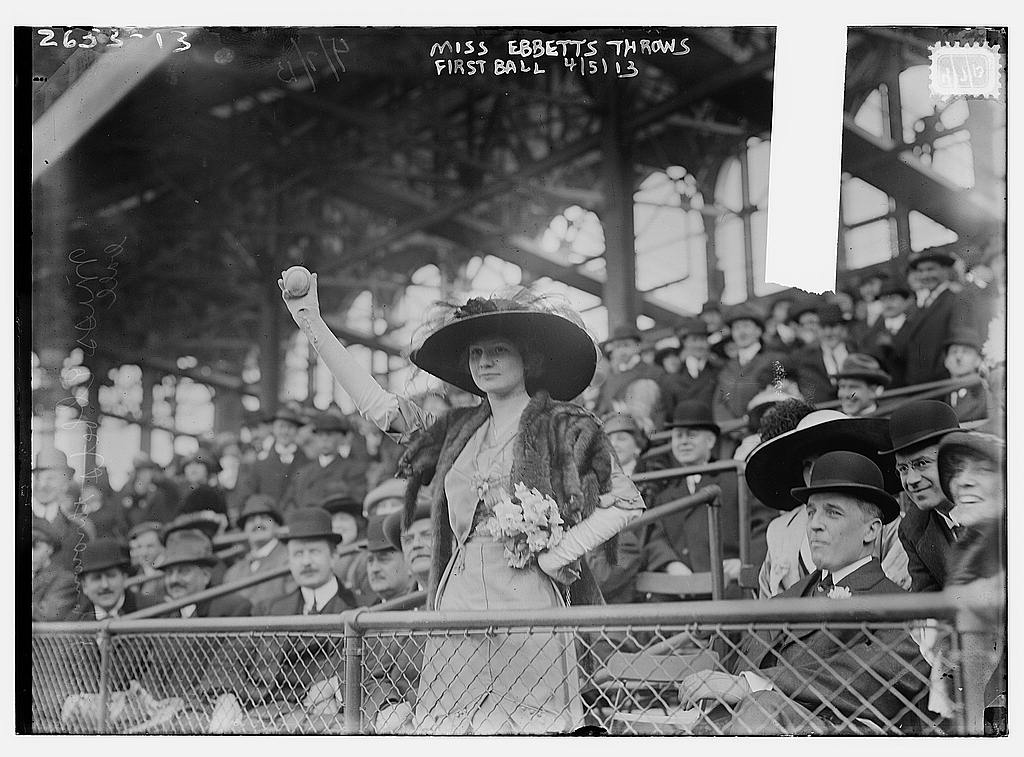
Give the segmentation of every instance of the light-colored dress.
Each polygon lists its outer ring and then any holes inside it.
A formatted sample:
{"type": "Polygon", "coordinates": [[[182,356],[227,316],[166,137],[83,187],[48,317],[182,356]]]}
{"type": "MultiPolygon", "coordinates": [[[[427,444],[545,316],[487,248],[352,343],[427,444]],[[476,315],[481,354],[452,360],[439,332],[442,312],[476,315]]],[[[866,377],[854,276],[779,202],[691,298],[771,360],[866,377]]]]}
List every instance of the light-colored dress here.
{"type": "MultiPolygon", "coordinates": [[[[500,630],[472,632],[455,631],[429,637],[425,642],[415,717],[416,734],[530,734],[570,732],[583,724],[575,635],[543,628],[531,633],[500,630]]],[[[526,568],[512,568],[507,563],[503,545],[482,528],[496,505],[512,488],[510,477],[517,430],[495,439],[490,418],[471,437],[443,481],[454,539],[453,554],[440,580],[434,607],[440,611],[534,610],[565,606],[560,587],[532,561],[526,568]]],[[[631,481],[613,464],[612,494],[602,498],[600,506],[642,510],[643,502],[631,481]]],[[[399,410],[408,427],[428,425],[431,420],[402,398],[399,410]]],[[[378,424],[385,429],[394,415],[394,407],[378,424]]]]}

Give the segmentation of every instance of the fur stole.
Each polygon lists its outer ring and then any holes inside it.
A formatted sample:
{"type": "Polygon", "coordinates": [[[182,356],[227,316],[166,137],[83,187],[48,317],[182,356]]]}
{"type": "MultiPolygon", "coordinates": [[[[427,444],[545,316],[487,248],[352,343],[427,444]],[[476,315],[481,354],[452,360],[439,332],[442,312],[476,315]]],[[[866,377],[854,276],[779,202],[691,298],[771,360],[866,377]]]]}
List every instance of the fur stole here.
{"type": "MultiPolygon", "coordinates": [[[[513,450],[511,483],[522,482],[559,502],[560,514],[569,528],[594,512],[600,494],[610,490],[613,451],[596,416],[578,405],[552,400],[546,392],[540,391],[533,396],[523,412],[513,450]]],[[[490,405],[486,401],[477,407],[452,409],[410,442],[399,464],[400,474],[408,478],[404,519],[406,528],[411,524],[420,488],[425,485],[433,485],[431,504],[434,540],[427,606],[433,606],[440,578],[452,554],[454,536],[450,525],[447,501],[443,483],[445,477],[472,436],[490,417],[490,405]]],[[[571,604],[603,604],[600,590],[585,560],[580,560],[581,578],[571,585],[569,595],[571,604]]],[[[608,559],[614,563],[616,538],[605,543],[608,559]]]]}

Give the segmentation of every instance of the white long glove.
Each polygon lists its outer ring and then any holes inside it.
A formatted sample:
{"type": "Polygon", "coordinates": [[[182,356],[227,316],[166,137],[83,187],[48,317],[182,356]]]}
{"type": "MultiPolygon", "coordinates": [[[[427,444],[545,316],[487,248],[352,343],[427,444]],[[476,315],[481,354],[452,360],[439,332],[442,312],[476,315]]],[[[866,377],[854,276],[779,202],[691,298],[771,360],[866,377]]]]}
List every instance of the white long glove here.
{"type": "Polygon", "coordinates": [[[313,273],[310,290],[302,297],[292,297],[284,293],[283,279],[278,281],[285,302],[295,322],[304,333],[337,382],[346,392],[362,415],[385,431],[398,410],[398,398],[385,390],[334,335],[320,314],[317,290],[317,274],[313,273]]]}
{"type": "Polygon", "coordinates": [[[538,565],[543,571],[557,580],[561,569],[579,559],[618,533],[631,521],[640,516],[642,509],[627,509],[616,506],[597,508],[590,516],[566,531],[558,544],[538,554],[537,559],[538,565]]]}

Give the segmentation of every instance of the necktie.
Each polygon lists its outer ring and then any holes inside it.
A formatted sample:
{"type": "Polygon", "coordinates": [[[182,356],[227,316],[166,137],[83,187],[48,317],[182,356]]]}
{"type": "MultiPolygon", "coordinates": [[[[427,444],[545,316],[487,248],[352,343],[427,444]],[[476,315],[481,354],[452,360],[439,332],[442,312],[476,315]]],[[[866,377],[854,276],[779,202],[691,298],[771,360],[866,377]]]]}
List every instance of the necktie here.
{"type": "Polygon", "coordinates": [[[958,524],[953,526],[951,530],[954,537],[955,541],[959,542],[962,541],[966,533],[966,527],[962,525],[958,524]]]}
{"type": "Polygon", "coordinates": [[[817,593],[822,594],[826,594],[833,589],[835,585],[831,573],[819,582],[817,589],[817,593]]]}
{"type": "Polygon", "coordinates": [[[686,477],[687,486],[689,491],[691,495],[695,493],[699,483],[700,479],[700,475],[691,475],[686,477]]]}

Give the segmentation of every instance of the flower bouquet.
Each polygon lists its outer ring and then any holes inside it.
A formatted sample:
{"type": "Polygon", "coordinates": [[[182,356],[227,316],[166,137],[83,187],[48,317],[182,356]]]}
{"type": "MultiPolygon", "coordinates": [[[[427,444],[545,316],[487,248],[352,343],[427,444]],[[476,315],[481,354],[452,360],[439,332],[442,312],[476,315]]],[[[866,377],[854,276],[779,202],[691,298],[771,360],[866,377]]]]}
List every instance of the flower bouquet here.
{"type": "Polygon", "coordinates": [[[536,489],[529,489],[522,483],[516,483],[513,496],[506,495],[495,505],[493,514],[487,521],[484,527],[495,539],[503,543],[505,547],[504,553],[510,567],[523,569],[534,559],[536,554],[558,543],[564,534],[563,523],[556,502],[536,489]]]}

